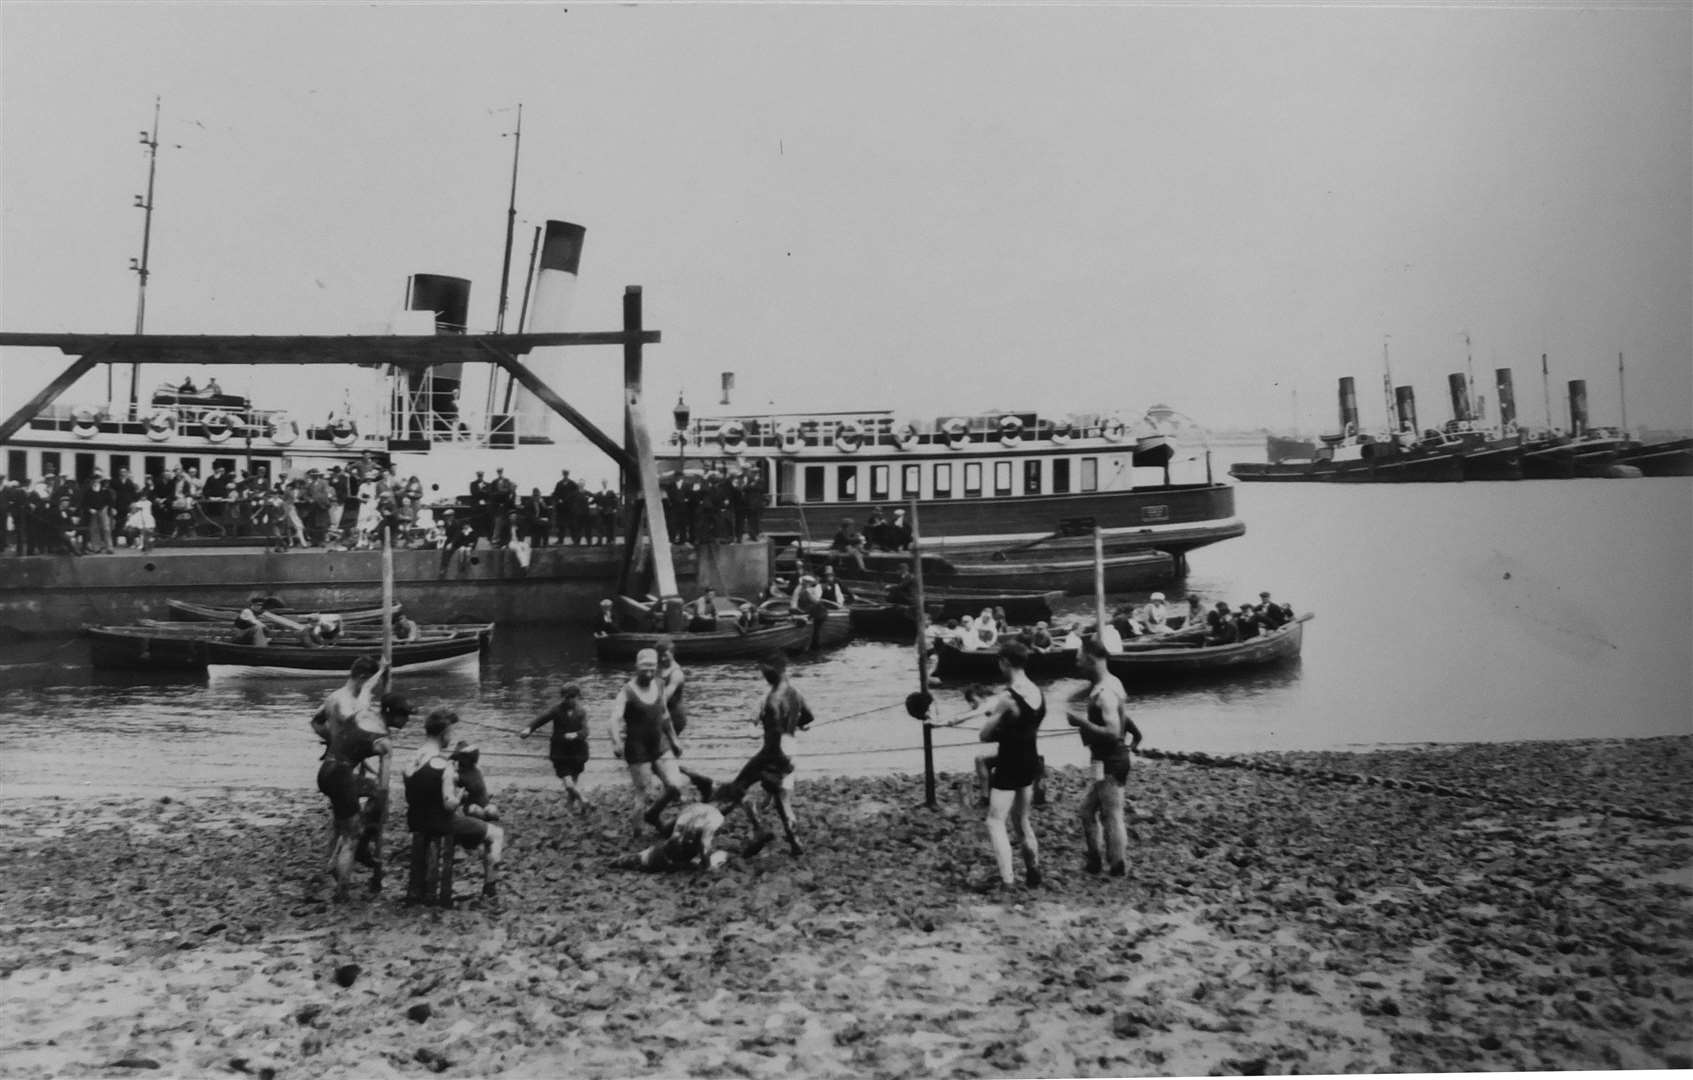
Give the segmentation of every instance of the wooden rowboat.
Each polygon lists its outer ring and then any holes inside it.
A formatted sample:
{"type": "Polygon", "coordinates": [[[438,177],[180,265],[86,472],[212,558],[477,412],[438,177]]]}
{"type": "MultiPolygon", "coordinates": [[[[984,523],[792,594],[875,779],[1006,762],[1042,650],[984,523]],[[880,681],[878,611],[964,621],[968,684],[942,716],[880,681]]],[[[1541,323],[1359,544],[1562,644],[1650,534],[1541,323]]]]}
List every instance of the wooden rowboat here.
{"type": "MultiPolygon", "coordinates": [[[[1296,660],[1302,650],[1303,624],[1315,617],[1307,612],[1281,627],[1243,642],[1210,646],[1172,638],[1139,639],[1125,643],[1123,652],[1107,657],[1107,668],[1132,690],[1137,683],[1223,676],[1296,660]]],[[[995,681],[999,678],[997,650],[967,651],[948,641],[938,641],[934,648],[936,677],[966,681],[995,681]]],[[[1026,670],[1031,677],[1052,678],[1078,674],[1076,650],[1061,649],[1032,653],[1026,670]]]]}
{"type": "MultiPolygon", "coordinates": [[[[354,608],[325,608],[302,612],[292,610],[285,606],[272,606],[267,604],[265,610],[296,621],[320,615],[337,615],[344,626],[365,623],[380,623],[384,616],[384,609],[379,605],[354,608]]],[[[188,622],[211,622],[232,623],[242,609],[242,606],[210,605],[172,599],[168,601],[171,619],[188,622]]],[[[396,604],[390,611],[400,610],[400,605],[396,604]]]]}
{"type": "Polygon", "coordinates": [[[628,661],[643,649],[654,648],[660,638],[669,638],[676,660],[687,662],[756,659],[774,650],[789,652],[802,651],[810,646],[813,627],[804,617],[796,617],[789,621],[744,632],[736,628],[697,632],[624,631],[595,634],[596,656],[603,661],[628,661]]]}
{"type": "MultiPolygon", "coordinates": [[[[84,629],[91,642],[91,656],[94,667],[167,670],[264,669],[264,674],[299,674],[320,676],[331,673],[344,674],[358,656],[381,654],[381,642],[379,637],[357,635],[330,645],[308,646],[280,638],[262,646],[237,644],[224,639],[225,630],[212,624],[161,624],[153,626],[92,626],[84,629]],[[215,632],[194,632],[190,628],[198,625],[213,628],[215,632]]],[[[475,661],[491,637],[492,624],[471,624],[425,634],[420,640],[394,644],[395,671],[429,671],[444,666],[446,661],[475,661]]]]}

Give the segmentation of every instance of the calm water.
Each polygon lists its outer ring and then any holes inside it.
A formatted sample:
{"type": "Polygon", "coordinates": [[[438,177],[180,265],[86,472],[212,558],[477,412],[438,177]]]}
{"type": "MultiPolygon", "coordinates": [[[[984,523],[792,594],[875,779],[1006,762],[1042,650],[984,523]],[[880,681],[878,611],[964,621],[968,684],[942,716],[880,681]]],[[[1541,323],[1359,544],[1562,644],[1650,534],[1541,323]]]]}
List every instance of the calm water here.
{"type": "MultiPolygon", "coordinates": [[[[1693,731],[1693,481],[1649,479],[1399,486],[1240,485],[1237,504],[1249,535],[1193,554],[1187,588],[1233,604],[1265,589],[1313,613],[1299,666],[1208,687],[1139,695],[1134,712],[1150,746],[1218,752],[1346,747],[1390,743],[1665,735],[1693,731]]],[[[53,793],[109,794],[312,783],[317,752],[305,722],[333,681],[218,685],[176,679],[137,684],[131,675],[71,669],[47,683],[8,688],[0,698],[0,794],[11,798],[53,793]]],[[[495,785],[552,785],[544,732],[523,743],[512,732],[549,705],[566,679],[582,683],[595,729],[589,783],[617,781],[605,739],[607,706],[622,676],[595,664],[590,645],[569,632],[503,627],[481,682],[417,678],[402,687],[422,709],[450,703],[468,720],[495,785]]],[[[920,731],[898,704],[917,681],[912,650],[891,643],[860,642],[795,667],[795,677],[823,722],[802,738],[802,771],[861,775],[920,770],[920,731]]],[[[691,667],[688,756],[708,772],[730,773],[754,748],[753,714],[761,685],[750,665],[691,667]]],[[[940,768],[965,769],[976,749],[968,732],[938,731],[940,768]]],[[[1044,742],[1049,758],[1079,762],[1078,743],[1067,735],[1044,742]]],[[[77,640],[52,647],[55,660],[75,660],[85,647],[77,640]]],[[[963,707],[956,689],[938,691],[944,710],[963,707]]],[[[421,732],[407,730],[401,748],[414,746],[421,732]]]]}

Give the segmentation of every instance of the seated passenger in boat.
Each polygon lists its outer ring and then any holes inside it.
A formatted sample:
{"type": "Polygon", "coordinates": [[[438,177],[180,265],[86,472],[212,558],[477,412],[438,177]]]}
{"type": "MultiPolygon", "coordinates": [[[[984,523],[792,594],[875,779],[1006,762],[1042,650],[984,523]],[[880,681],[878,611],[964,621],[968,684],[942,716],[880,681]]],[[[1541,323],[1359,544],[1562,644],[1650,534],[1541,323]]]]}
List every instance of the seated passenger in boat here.
{"type": "Polygon", "coordinates": [[[736,626],[740,633],[744,634],[756,629],[759,624],[757,609],[749,602],[741,605],[738,611],[736,626]]]}
{"type": "Polygon", "coordinates": [[[1144,613],[1144,621],[1148,634],[1159,634],[1168,633],[1170,629],[1167,624],[1168,616],[1168,608],[1165,596],[1162,592],[1153,592],[1150,597],[1144,613]]]}
{"type": "Polygon", "coordinates": [[[1236,622],[1239,629],[1239,640],[1243,642],[1259,636],[1262,632],[1262,622],[1254,606],[1249,603],[1244,603],[1238,606],[1236,622]]]}
{"type": "Polygon", "coordinates": [[[268,636],[263,625],[262,614],[266,607],[263,595],[253,594],[242,609],[237,614],[234,621],[234,633],[231,640],[235,643],[263,646],[268,644],[268,636]]]}
{"type": "Polygon", "coordinates": [[[863,557],[866,545],[864,536],[858,532],[851,518],[845,518],[831,541],[831,549],[837,559],[843,555],[850,556],[861,571],[865,568],[863,557]]]}
{"type": "Polygon", "coordinates": [[[972,629],[973,642],[971,648],[978,651],[992,651],[998,649],[1000,634],[1000,626],[991,608],[984,608],[974,621],[972,629]]]}
{"type": "Polygon", "coordinates": [[[1180,625],[1184,631],[1195,628],[1205,623],[1205,616],[1203,600],[1198,594],[1190,594],[1187,599],[1188,603],[1188,610],[1180,625]]]}
{"type": "Polygon", "coordinates": [[[688,627],[689,632],[711,632],[717,630],[717,618],[716,595],[714,588],[707,587],[702,595],[689,606],[688,614],[689,618],[688,627]]]}
{"type": "Polygon", "coordinates": [[[609,599],[602,599],[599,603],[599,611],[594,630],[595,636],[620,633],[620,629],[617,623],[613,610],[613,601],[609,599]]]}
{"type": "Polygon", "coordinates": [[[897,605],[908,606],[913,602],[915,583],[915,578],[909,566],[901,566],[898,579],[885,590],[885,597],[888,603],[897,605]]]}
{"type": "Polygon", "coordinates": [[[1267,591],[1263,591],[1259,594],[1260,600],[1258,608],[1260,620],[1265,631],[1273,631],[1285,624],[1287,620],[1280,605],[1275,604],[1271,599],[1271,594],[1267,591]]]}
{"type": "Polygon", "coordinates": [[[852,601],[853,595],[837,578],[833,566],[825,566],[822,571],[822,578],[820,584],[820,595],[824,601],[845,606],[852,601]]]}
{"type": "Polygon", "coordinates": [[[1042,652],[1051,651],[1054,647],[1054,640],[1046,621],[1038,621],[1033,629],[1028,635],[1028,645],[1033,651],[1042,652]]]}
{"type": "Polygon", "coordinates": [[[895,510],[892,521],[884,530],[887,545],[890,550],[901,551],[908,549],[912,543],[913,535],[906,521],[906,511],[902,508],[895,510]]]}
{"type": "Polygon", "coordinates": [[[177,390],[178,393],[186,395],[195,395],[199,393],[197,388],[191,377],[187,377],[177,390]]]}
{"type": "Polygon", "coordinates": [[[322,614],[303,628],[302,637],[305,644],[315,647],[325,646],[334,644],[341,637],[342,627],[340,616],[335,614],[322,614]]]}
{"type": "Polygon", "coordinates": [[[417,623],[402,612],[396,611],[392,617],[392,638],[395,643],[407,643],[417,641],[421,636],[421,630],[417,623]]]}

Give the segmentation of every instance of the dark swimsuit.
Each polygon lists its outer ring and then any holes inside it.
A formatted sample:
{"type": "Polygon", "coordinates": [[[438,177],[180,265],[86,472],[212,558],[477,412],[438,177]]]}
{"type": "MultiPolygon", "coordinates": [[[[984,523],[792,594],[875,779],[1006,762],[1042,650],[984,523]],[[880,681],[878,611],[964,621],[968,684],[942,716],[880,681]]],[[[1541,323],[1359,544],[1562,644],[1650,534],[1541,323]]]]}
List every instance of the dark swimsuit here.
{"type": "Polygon", "coordinates": [[[586,726],[586,716],[580,706],[560,703],[543,716],[535,728],[547,723],[553,724],[549,749],[549,757],[559,778],[580,776],[590,755],[587,741],[584,737],[586,726]],[[567,738],[574,733],[577,738],[567,738]]]}
{"type": "Polygon", "coordinates": [[[641,701],[631,692],[626,699],[624,710],[625,732],[624,759],[629,764],[644,764],[658,761],[669,748],[664,736],[663,723],[667,710],[664,687],[659,683],[655,701],[651,703],[641,701]]]}
{"type": "MultiPolygon", "coordinates": [[[[1106,776],[1120,783],[1126,783],[1129,775],[1132,757],[1121,735],[1100,736],[1092,735],[1083,730],[1082,741],[1089,747],[1091,760],[1103,763],[1106,776]]],[[[1088,718],[1094,724],[1108,727],[1103,718],[1103,712],[1097,702],[1089,702],[1088,718]]]]}
{"type": "Polygon", "coordinates": [[[1019,694],[1007,688],[1018,711],[1016,716],[1002,720],[997,732],[998,750],[991,773],[990,786],[995,790],[1014,791],[1033,785],[1039,777],[1041,766],[1036,739],[1039,727],[1047,711],[1044,699],[1038,707],[1031,707],[1019,694]]]}
{"type": "Polygon", "coordinates": [[[363,760],[376,754],[375,740],[383,737],[355,726],[356,736],[346,745],[339,748],[333,738],[323,757],[317,779],[318,789],[331,800],[334,818],[341,819],[357,816],[360,812],[361,787],[358,768],[363,760]]]}

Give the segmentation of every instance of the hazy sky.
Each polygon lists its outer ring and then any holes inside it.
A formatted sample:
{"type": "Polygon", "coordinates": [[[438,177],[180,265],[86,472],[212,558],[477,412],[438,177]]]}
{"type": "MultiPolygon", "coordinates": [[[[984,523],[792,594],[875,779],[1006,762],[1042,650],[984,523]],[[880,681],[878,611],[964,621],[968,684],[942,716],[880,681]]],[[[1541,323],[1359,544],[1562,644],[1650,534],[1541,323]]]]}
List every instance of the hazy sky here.
{"type": "MultiPolygon", "coordinates": [[[[1587,377],[1594,422],[1618,421],[1617,353],[1627,354],[1629,424],[1693,425],[1693,8],[1684,3],[1593,8],[862,5],[256,5],[7,3],[0,7],[0,328],[121,333],[133,329],[145,154],[136,137],[164,98],[146,329],[155,332],[361,332],[385,323],[414,271],[473,278],[471,323],[491,329],[497,300],[516,102],[525,103],[511,328],[534,224],[556,216],[588,228],[573,329],[615,329],[624,285],[644,285],[647,322],[665,337],[649,354],[649,386],[666,410],[680,389],[698,409],[715,405],[719,371],[735,371],[737,407],[890,408],[914,416],[988,407],[1133,411],[1163,400],[1214,426],[1289,425],[1297,391],[1304,427],[1331,426],[1336,378],[1356,375],[1367,420],[1381,416],[1382,341],[1389,340],[1395,381],[1415,385],[1424,421],[1446,418],[1445,373],[1464,369],[1464,331],[1489,399],[1493,367],[1513,366],[1525,417],[1541,419],[1540,353],[1549,353],[1559,422],[1565,379],[1587,377]]],[[[572,353],[591,414],[614,407],[615,349],[572,353]]],[[[6,355],[6,401],[46,381],[44,356],[6,355]]],[[[324,388],[291,372],[278,397],[324,388]]]]}

